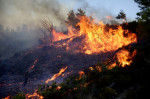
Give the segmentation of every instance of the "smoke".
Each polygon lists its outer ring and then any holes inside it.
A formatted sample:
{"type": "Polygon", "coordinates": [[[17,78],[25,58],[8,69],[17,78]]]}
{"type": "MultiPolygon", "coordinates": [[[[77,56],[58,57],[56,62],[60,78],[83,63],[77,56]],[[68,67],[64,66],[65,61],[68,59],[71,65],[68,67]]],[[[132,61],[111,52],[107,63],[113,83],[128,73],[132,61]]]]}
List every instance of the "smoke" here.
{"type": "Polygon", "coordinates": [[[38,44],[39,34],[39,26],[41,26],[41,20],[47,18],[49,18],[53,25],[59,29],[65,30],[66,26],[65,20],[67,19],[67,13],[71,10],[75,10],[75,11],[79,8],[83,9],[86,13],[88,15],[92,15],[104,17],[107,13],[108,16],[109,11],[105,10],[103,7],[101,11],[100,9],[93,6],[90,2],[92,1],[86,0],[0,0],[0,16],[1,14],[0,21],[1,26],[0,31],[0,56],[3,57],[9,57],[16,53],[25,49],[32,48],[32,47],[37,45],[38,44]],[[28,28],[21,29],[24,27],[23,24],[26,24],[28,28]],[[19,31],[19,27],[21,28],[19,31]],[[10,30],[13,29],[15,30],[10,30]]]}
{"type": "Polygon", "coordinates": [[[0,24],[2,24],[5,26],[9,26],[13,28],[16,28],[16,26],[19,26],[23,24],[27,24],[31,27],[39,25],[40,22],[39,21],[40,19],[49,17],[52,22],[55,26],[57,26],[61,27],[65,25],[65,21],[67,17],[67,13],[71,10],[75,10],[79,8],[81,8],[86,11],[88,15],[96,14],[97,17],[97,15],[103,17],[104,15],[108,15],[110,12],[106,10],[103,6],[101,7],[99,7],[92,5],[92,2],[88,0],[0,0],[0,12],[1,16],[0,20],[0,24]]]}
{"type": "Polygon", "coordinates": [[[64,20],[66,16],[66,12],[68,11],[67,7],[64,6],[66,5],[60,4],[61,3],[57,0],[1,0],[0,3],[1,8],[0,12],[2,16],[1,15],[0,22],[0,23],[14,28],[14,26],[20,26],[22,24],[27,24],[31,26],[36,25],[40,22],[38,20],[42,19],[40,18],[50,17],[53,23],[53,24],[57,25],[64,24],[64,20]]]}
{"type": "Polygon", "coordinates": [[[64,27],[65,25],[65,19],[67,15],[66,12],[68,12],[70,7],[68,4],[67,8],[63,3],[61,4],[59,0],[0,0],[0,16],[1,14],[0,21],[0,25],[1,23],[0,30],[0,57],[1,59],[5,59],[10,57],[14,55],[16,53],[33,47],[38,45],[39,37],[39,32],[42,32],[38,29],[40,25],[41,27],[41,19],[43,19],[49,17],[52,22],[55,26],[64,27]],[[22,25],[25,24],[27,25],[22,25]]]}
{"type": "Polygon", "coordinates": [[[39,29],[34,29],[34,30],[32,29],[28,30],[26,25],[24,25],[16,30],[10,29],[12,30],[8,29],[10,28],[4,29],[2,25],[0,25],[0,59],[6,59],[12,56],[16,53],[32,48],[37,46],[39,41],[39,39],[38,35],[40,34],[38,30],[39,29]]]}

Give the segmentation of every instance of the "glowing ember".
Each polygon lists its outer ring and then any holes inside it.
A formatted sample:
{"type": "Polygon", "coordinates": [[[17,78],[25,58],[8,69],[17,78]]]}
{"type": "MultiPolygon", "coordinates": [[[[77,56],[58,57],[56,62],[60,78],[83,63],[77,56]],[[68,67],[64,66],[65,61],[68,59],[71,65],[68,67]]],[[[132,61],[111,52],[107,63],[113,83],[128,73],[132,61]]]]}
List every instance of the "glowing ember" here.
{"type": "Polygon", "coordinates": [[[79,71],[79,76],[80,74],[79,79],[80,80],[83,74],[84,75],[86,74],[82,71],[79,71]]]}
{"type": "Polygon", "coordinates": [[[28,94],[26,94],[26,99],[43,99],[44,97],[39,95],[38,93],[37,95],[37,90],[35,90],[35,91],[32,95],[28,94]]]}
{"type": "Polygon", "coordinates": [[[93,67],[89,67],[90,70],[94,70],[93,67]]]}
{"type": "Polygon", "coordinates": [[[56,88],[57,90],[61,89],[61,86],[59,86],[56,88]]]}
{"type": "Polygon", "coordinates": [[[48,79],[44,82],[47,83],[53,80],[54,80],[64,72],[67,68],[67,67],[63,68],[58,72],[60,73],[54,74],[54,76],[50,78],[52,79],[48,79]]]}
{"type": "Polygon", "coordinates": [[[96,66],[96,68],[100,73],[102,70],[103,69],[99,66],[96,66]]]}
{"type": "Polygon", "coordinates": [[[29,71],[31,71],[35,66],[35,65],[38,61],[38,59],[36,59],[33,64],[34,65],[30,66],[29,71]]]}

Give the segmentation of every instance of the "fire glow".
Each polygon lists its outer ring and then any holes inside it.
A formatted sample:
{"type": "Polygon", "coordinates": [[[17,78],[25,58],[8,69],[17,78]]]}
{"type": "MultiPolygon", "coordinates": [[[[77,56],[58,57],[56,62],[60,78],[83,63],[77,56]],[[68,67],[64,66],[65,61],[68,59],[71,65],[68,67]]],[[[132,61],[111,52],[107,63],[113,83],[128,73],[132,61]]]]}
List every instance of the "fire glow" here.
{"type": "Polygon", "coordinates": [[[55,74],[50,78],[52,79],[48,79],[44,82],[47,83],[51,81],[54,80],[64,72],[67,68],[67,67],[63,68],[58,72],[60,73],[55,74]]]}
{"type": "MultiPolygon", "coordinates": [[[[57,44],[60,46],[66,46],[66,50],[72,49],[71,47],[70,49],[69,43],[74,39],[72,38],[80,37],[84,37],[80,44],[75,45],[73,46],[77,46],[81,49],[80,50],[75,52],[78,52],[90,55],[94,54],[98,54],[102,53],[115,51],[118,50],[118,49],[133,43],[137,43],[137,38],[136,34],[132,33],[131,33],[127,30],[125,30],[121,27],[123,26],[118,26],[118,27],[114,29],[113,28],[105,29],[107,28],[105,24],[102,23],[104,22],[95,22],[95,20],[93,18],[85,16],[83,16],[78,18],[81,20],[75,25],[80,27],[79,31],[71,26],[68,26],[68,34],[66,35],[62,33],[57,33],[54,29],[53,32],[52,32],[54,36],[53,40],[54,42],[68,38],[70,39],[65,43],[61,44],[63,45],[57,44]]],[[[127,50],[123,50],[117,53],[117,58],[120,63],[121,61],[122,66],[128,65],[133,61],[126,61],[128,58],[132,58],[128,56],[129,52],[127,50]],[[126,56],[126,59],[123,59],[123,56],[125,58],[126,56]],[[122,60],[123,60],[125,61],[123,62],[122,60]]],[[[135,52],[134,53],[135,55],[135,52]]]]}
{"type": "MultiPolygon", "coordinates": [[[[80,17],[80,22],[76,25],[80,27],[80,29],[79,31],[74,29],[75,28],[69,27],[68,26],[69,30],[68,35],[66,35],[62,33],[57,33],[57,32],[53,30],[53,36],[54,34],[53,42],[61,40],[68,38],[74,37],[84,36],[84,40],[82,40],[81,45],[83,45],[83,47],[80,52],[82,52],[86,54],[95,54],[103,52],[107,52],[114,51],[124,46],[126,46],[132,43],[136,43],[137,42],[137,38],[135,34],[133,33],[129,33],[129,31],[127,30],[125,30],[120,26],[119,25],[117,29],[113,29],[111,28],[108,30],[106,30],[106,25],[101,22],[97,23],[93,20],[95,19],[90,19],[89,17],[84,16],[80,17]],[[73,31],[77,33],[72,33],[73,31]],[[124,36],[125,35],[127,36],[124,36]]],[[[70,41],[66,42],[69,43],[69,42],[70,41]]],[[[66,45],[68,44],[63,44],[66,45]]],[[[78,46],[80,46],[79,44],[78,46]]]]}
{"type": "Polygon", "coordinates": [[[28,94],[24,95],[26,96],[26,99],[43,99],[44,97],[39,95],[38,93],[37,95],[37,90],[34,90],[36,91],[32,94],[28,94]]]}
{"type": "MultiPolygon", "coordinates": [[[[84,37],[80,44],[74,45],[80,48],[79,51],[75,51],[78,52],[83,53],[89,55],[104,53],[108,52],[112,52],[117,50],[120,48],[122,48],[122,49],[117,52],[115,56],[122,67],[125,67],[126,65],[130,65],[132,62],[133,57],[135,56],[137,51],[135,50],[131,53],[127,50],[122,47],[127,46],[133,43],[137,43],[137,38],[136,34],[132,33],[131,34],[128,30],[124,30],[121,25],[114,29],[113,28],[105,29],[107,28],[105,24],[102,23],[104,22],[95,22],[94,19],[86,16],[83,16],[78,18],[81,20],[75,25],[80,27],[78,28],[80,29],[76,29],[71,26],[68,26],[68,34],[60,33],[62,32],[57,33],[56,30],[53,29],[52,31],[53,39],[52,41],[54,46],[60,47],[65,46],[65,47],[67,51],[72,49],[69,44],[74,38],[80,37],[84,37]],[[55,46],[54,43],[55,42],[65,39],[69,39],[68,41],[63,43],[64,44],[57,43],[55,46]]],[[[49,82],[54,80],[62,74],[68,67],[66,66],[65,68],[61,68],[59,72],[55,74],[49,79],[48,78],[45,82],[46,84],[49,82]]],[[[25,96],[29,98],[34,97],[39,97],[39,99],[43,99],[43,97],[37,94],[35,90],[35,94],[34,92],[33,95],[26,94],[28,95],[25,96]]],[[[31,71],[35,66],[35,65],[38,61],[38,59],[36,59],[33,64],[34,65],[30,66],[29,71],[31,71]]],[[[114,68],[116,65],[116,63],[115,62],[106,68],[110,69],[114,68]]],[[[80,75],[79,80],[85,73],[82,71],[81,71],[79,73],[80,75]]],[[[96,67],[101,73],[102,68],[98,66],[96,67]]],[[[63,56],[59,55],[58,54],[57,58],[61,58],[63,56]]],[[[91,70],[95,70],[91,67],[89,69],[91,70]]],[[[108,19],[112,19],[111,17],[107,17],[108,19]]],[[[59,85],[58,90],[61,88],[59,85]]],[[[6,97],[5,99],[9,99],[9,95],[8,98],[6,97]]],[[[87,86],[88,82],[87,84],[84,86],[87,86]]],[[[77,88],[73,89],[76,90],[76,89],[77,88]]]]}

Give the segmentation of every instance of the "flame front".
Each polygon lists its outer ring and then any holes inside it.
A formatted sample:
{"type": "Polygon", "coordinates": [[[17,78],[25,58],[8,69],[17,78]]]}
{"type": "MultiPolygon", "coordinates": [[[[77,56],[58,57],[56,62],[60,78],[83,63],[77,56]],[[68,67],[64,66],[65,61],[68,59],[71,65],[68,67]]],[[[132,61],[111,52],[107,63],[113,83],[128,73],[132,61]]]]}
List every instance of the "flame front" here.
{"type": "Polygon", "coordinates": [[[77,25],[78,26],[81,28],[78,30],[74,28],[71,27],[73,26],[68,26],[68,34],[65,35],[64,33],[57,33],[54,29],[53,32],[53,42],[54,42],[68,38],[70,38],[71,39],[67,42],[66,42],[58,46],[62,46],[65,45],[67,50],[71,48],[68,45],[73,39],[74,38],[83,36],[84,38],[81,42],[81,43],[77,45],[80,49],[81,50],[76,52],[81,52],[87,54],[98,54],[102,52],[107,52],[114,51],[124,46],[126,46],[132,43],[136,43],[137,42],[137,38],[136,34],[132,33],[129,33],[129,31],[122,28],[122,26],[118,26],[118,27],[114,29],[112,28],[107,28],[107,26],[101,22],[96,23],[93,18],[85,16],[83,16],[79,18],[80,20],[77,25]]]}
{"type": "Polygon", "coordinates": [[[26,99],[43,99],[44,97],[39,95],[37,92],[37,90],[34,90],[36,91],[32,94],[28,94],[24,95],[26,96],[26,99]]]}
{"type": "MultiPolygon", "coordinates": [[[[70,39],[62,44],[59,44],[58,42],[59,47],[63,46],[67,46],[66,47],[67,52],[69,50],[76,52],[78,52],[88,54],[98,54],[108,52],[112,52],[118,50],[118,49],[133,43],[137,43],[137,38],[136,34],[132,33],[131,34],[128,30],[124,30],[121,25],[119,25],[114,28],[109,28],[102,22],[95,22],[95,20],[91,17],[83,16],[78,18],[81,20],[75,25],[80,27],[78,28],[80,29],[76,29],[71,26],[68,26],[68,34],[61,33],[57,33],[54,29],[53,32],[54,39],[53,40],[54,42],[68,38],[70,39]],[[74,38],[78,38],[76,37],[84,37],[80,43],[81,44],[73,44],[75,43],[69,45],[70,41],[71,43],[74,38]],[[72,50],[70,49],[75,49],[70,47],[75,47],[79,47],[79,49],[77,50],[72,50]]],[[[117,56],[118,62],[120,62],[124,68],[125,65],[129,65],[132,61],[127,60],[131,58],[131,57],[128,50],[122,50],[118,52],[116,56],[117,56]]],[[[114,64],[109,67],[112,67],[117,64],[114,63],[114,64]]],[[[52,81],[55,77],[55,75],[53,79],[52,77],[52,81]]],[[[50,78],[49,81],[51,81],[50,78]]],[[[108,18],[110,18],[109,16],[108,18]]]]}
{"type": "Polygon", "coordinates": [[[132,43],[133,43],[137,42],[137,38],[135,34],[134,33],[130,33],[126,30],[123,30],[121,26],[120,26],[116,29],[112,29],[106,30],[106,24],[105,26],[102,22],[96,23],[94,21],[87,17],[81,17],[81,21],[77,24],[80,26],[80,35],[84,35],[86,36],[84,41],[84,47],[83,49],[86,54],[90,54],[104,52],[114,51],[124,46],[126,46],[132,43]],[[127,35],[126,37],[123,35],[127,35]]]}
{"type": "Polygon", "coordinates": [[[52,79],[48,79],[44,82],[47,83],[51,81],[54,80],[64,72],[67,68],[67,67],[63,68],[58,72],[60,73],[55,74],[50,78],[52,79]]]}

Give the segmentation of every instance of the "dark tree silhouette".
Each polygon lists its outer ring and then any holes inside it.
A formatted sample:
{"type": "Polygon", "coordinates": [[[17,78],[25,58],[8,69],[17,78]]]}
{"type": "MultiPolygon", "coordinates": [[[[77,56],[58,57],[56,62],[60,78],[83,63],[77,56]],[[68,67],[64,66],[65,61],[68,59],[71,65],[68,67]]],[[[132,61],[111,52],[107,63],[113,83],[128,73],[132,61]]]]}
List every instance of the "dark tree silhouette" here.
{"type": "Polygon", "coordinates": [[[138,3],[139,9],[140,7],[141,12],[139,12],[137,13],[138,19],[137,17],[138,20],[150,22],[150,0],[133,0],[138,3]]]}
{"type": "Polygon", "coordinates": [[[82,16],[85,16],[85,12],[81,9],[78,9],[78,12],[76,14],[73,10],[69,11],[66,23],[68,23],[66,24],[70,26],[70,24],[73,28],[78,29],[79,29],[79,26],[76,26],[77,24],[80,20],[79,18],[82,16]]]}
{"type": "Polygon", "coordinates": [[[138,18],[137,16],[137,18],[139,23],[138,30],[137,28],[139,35],[139,37],[144,40],[149,41],[150,33],[150,27],[149,29],[150,25],[150,0],[134,0],[137,4],[138,2],[138,5],[141,11],[137,13],[138,18]]]}
{"type": "Polygon", "coordinates": [[[85,12],[81,9],[78,9],[78,13],[77,11],[76,16],[80,16],[78,17],[82,16],[85,16],[85,12]]]}
{"type": "Polygon", "coordinates": [[[126,15],[123,10],[121,10],[116,18],[119,19],[124,19],[126,22],[127,23],[126,15]]]}

